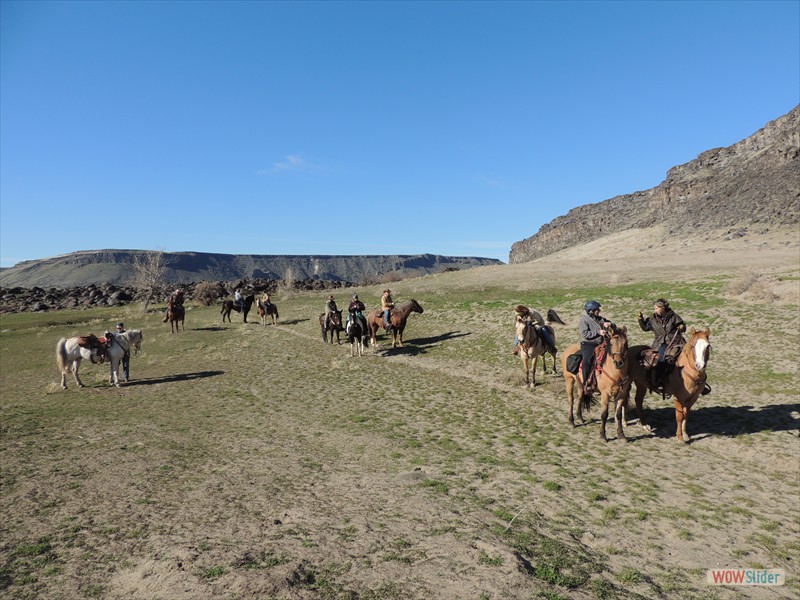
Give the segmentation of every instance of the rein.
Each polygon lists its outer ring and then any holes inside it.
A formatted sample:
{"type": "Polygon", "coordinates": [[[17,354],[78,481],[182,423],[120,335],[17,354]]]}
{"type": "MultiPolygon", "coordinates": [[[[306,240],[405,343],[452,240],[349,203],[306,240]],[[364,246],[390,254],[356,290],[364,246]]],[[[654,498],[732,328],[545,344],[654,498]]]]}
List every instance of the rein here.
{"type": "Polygon", "coordinates": [[[687,344],[681,354],[686,356],[687,364],[682,367],[683,373],[689,377],[695,384],[699,385],[703,383],[707,380],[707,375],[706,371],[697,369],[694,365],[694,361],[691,360],[690,353],[690,349],[694,351],[696,344],[687,344]],[[693,371],[697,374],[696,376],[691,372],[693,371]]]}

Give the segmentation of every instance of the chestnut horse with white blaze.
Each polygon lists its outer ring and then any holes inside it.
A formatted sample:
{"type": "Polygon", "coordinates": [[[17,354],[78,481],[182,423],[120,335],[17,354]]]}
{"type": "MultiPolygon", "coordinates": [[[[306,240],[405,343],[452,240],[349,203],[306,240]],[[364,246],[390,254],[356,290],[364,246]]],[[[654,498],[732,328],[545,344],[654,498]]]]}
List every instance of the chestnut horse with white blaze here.
{"type": "MultiPolygon", "coordinates": [[[[617,436],[624,441],[628,441],[623,433],[621,416],[625,394],[625,387],[628,383],[628,364],[627,359],[628,351],[627,330],[625,326],[621,328],[611,327],[603,342],[595,350],[596,363],[595,367],[597,387],[601,394],[601,440],[607,441],[605,430],[609,404],[612,399],[616,401],[615,411],[617,436]]],[[[570,424],[575,425],[573,413],[574,393],[574,385],[577,384],[580,391],[584,384],[580,368],[576,375],[567,370],[567,360],[569,356],[580,352],[580,344],[576,343],[564,349],[561,360],[568,399],[570,424]]],[[[578,418],[584,423],[582,410],[590,408],[592,401],[591,395],[584,395],[578,407],[578,418]]]]}
{"type": "MultiPolygon", "coordinates": [[[[681,442],[688,442],[690,437],[687,431],[687,423],[690,410],[706,387],[706,369],[710,356],[711,345],[709,340],[710,328],[706,327],[699,331],[692,327],[689,334],[690,338],[683,348],[675,362],[675,368],[664,379],[663,396],[674,396],[677,429],[676,436],[681,442]]],[[[655,392],[646,369],[640,362],[640,354],[650,346],[635,346],[630,349],[628,360],[628,369],[630,377],[625,390],[625,405],[629,401],[632,382],[636,384],[635,402],[640,425],[648,431],[653,431],[644,419],[643,401],[646,391],[655,392]]]]}
{"type": "Polygon", "coordinates": [[[421,306],[415,299],[411,299],[396,306],[391,310],[390,317],[390,322],[391,326],[387,329],[383,316],[383,310],[373,310],[368,312],[366,316],[368,326],[370,330],[371,343],[377,347],[377,331],[382,327],[388,331],[391,331],[392,339],[392,349],[398,345],[403,347],[403,332],[409,317],[412,312],[422,314],[424,309],[421,306]]]}

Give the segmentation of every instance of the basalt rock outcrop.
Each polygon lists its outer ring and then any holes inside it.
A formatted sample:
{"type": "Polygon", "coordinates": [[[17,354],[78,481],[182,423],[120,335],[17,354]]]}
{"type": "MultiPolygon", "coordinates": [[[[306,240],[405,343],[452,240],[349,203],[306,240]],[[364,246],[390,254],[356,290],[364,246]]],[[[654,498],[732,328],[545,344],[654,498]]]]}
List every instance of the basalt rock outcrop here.
{"type": "Polygon", "coordinates": [[[771,122],[751,136],[729,147],[708,150],[690,162],[671,168],[665,180],[655,188],[615,197],[598,203],[581,206],[541,227],[535,235],[513,244],[508,263],[526,262],[621,231],[665,224],[677,231],[690,227],[705,230],[737,227],[743,225],[775,226],[800,224],[800,105],[787,114],[771,122]]]}
{"type": "MultiPolygon", "coordinates": [[[[76,286],[67,288],[17,287],[6,288],[0,286],[0,314],[23,312],[41,312],[66,309],[87,309],[119,306],[136,302],[143,302],[143,291],[133,286],[118,286],[108,283],[98,285],[76,286]]],[[[198,282],[157,287],[153,295],[151,302],[164,304],[172,293],[177,289],[181,289],[188,301],[215,302],[232,295],[234,289],[240,288],[247,294],[251,293],[258,294],[267,291],[273,294],[281,287],[286,285],[285,281],[258,279],[239,279],[226,282],[219,281],[214,282],[215,293],[213,298],[198,292],[198,282]]],[[[294,291],[330,290],[354,286],[351,282],[313,280],[307,279],[292,282],[291,286],[294,291]]]]}

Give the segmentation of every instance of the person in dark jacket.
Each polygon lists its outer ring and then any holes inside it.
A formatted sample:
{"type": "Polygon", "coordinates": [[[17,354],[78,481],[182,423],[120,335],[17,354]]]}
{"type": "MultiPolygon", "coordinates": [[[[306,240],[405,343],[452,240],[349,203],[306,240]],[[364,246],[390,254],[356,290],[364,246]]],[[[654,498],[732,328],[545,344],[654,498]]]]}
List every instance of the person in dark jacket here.
{"type": "Polygon", "coordinates": [[[659,356],[656,367],[656,384],[657,388],[663,388],[666,369],[666,351],[675,347],[682,347],[685,342],[681,334],[686,330],[686,325],[679,315],[672,310],[667,300],[660,298],[655,301],[653,306],[654,314],[646,318],[640,310],[637,315],[639,326],[644,331],[652,331],[655,336],[650,348],[658,350],[659,356]]]}
{"type": "Polygon", "coordinates": [[[364,333],[368,331],[366,320],[363,313],[365,306],[359,299],[358,295],[354,294],[348,308],[348,311],[350,315],[350,320],[358,319],[364,333]]]}
{"type": "Polygon", "coordinates": [[[587,385],[595,351],[597,347],[603,340],[607,333],[608,328],[613,324],[600,316],[601,308],[601,304],[596,301],[589,301],[584,306],[585,312],[579,323],[579,331],[581,338],[581,342],[580,346],[582,358],[583,394],[587,393],[587,385]]]}

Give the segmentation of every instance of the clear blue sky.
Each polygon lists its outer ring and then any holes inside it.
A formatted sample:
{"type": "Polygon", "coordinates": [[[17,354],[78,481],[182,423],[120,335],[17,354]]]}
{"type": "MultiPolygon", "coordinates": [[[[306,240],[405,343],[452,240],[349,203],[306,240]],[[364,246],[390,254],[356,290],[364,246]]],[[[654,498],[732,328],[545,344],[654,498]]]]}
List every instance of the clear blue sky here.
{"type": "Polygon", "coordinates": [[[512,243],[534,234],[539,227],[574,207],[658,185],[670,167],[690,160],[706,149],[734,144],[800,103],[800,1],[722,2],[59,2],[1,0],[0,13],[0,266],[86,249],[113,248],[265,254],[435,254],[507,258],[512,243]]]}

